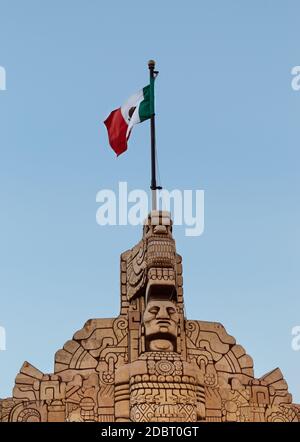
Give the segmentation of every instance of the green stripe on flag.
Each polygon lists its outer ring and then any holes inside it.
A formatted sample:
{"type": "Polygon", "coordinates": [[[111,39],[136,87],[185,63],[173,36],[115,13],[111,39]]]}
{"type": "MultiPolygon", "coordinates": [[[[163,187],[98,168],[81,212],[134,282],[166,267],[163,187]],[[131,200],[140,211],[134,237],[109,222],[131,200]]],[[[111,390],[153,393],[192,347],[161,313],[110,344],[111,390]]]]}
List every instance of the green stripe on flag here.
{"type": "Polygon", "coordinates": [[[151,107],[150,102],[151,98],[150,85],[147,86],[143,88],[143,92],[144,100],[140,103],[139,108],[139,117],[141,122],[146,120],[150,118],[151,116],[151,107]]]}

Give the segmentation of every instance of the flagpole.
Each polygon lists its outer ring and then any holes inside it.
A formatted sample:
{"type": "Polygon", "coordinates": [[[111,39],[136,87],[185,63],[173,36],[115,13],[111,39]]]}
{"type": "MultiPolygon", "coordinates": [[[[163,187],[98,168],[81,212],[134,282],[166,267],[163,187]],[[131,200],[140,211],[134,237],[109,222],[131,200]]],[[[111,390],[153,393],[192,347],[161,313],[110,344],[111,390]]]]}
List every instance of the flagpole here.
{"type": "Polygon", "coordinates": [[[150,187],[152,195],[152,210],[157,210],[157,190],[162,188],[157,186],[156,179],[156,148],[155,125],[155,117],[154,94],[154,82],[155,76],[158,72],[154,70],[155,68],[155,61],[151,59],[148,63],[148,66],[150,74],[150,99],[151,113],[150,122],[151,144],[151,185],[150,187]]]}

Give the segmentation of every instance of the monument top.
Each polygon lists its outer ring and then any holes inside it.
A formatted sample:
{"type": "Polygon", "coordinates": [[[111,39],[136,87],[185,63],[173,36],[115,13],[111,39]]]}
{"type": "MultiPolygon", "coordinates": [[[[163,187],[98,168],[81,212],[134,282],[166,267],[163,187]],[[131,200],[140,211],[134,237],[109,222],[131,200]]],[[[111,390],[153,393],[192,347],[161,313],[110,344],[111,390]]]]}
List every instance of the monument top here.
{"type": "Polygon", "coordinates": [[[184,316],[182,257],[177,253],[172,231],[172,221],[168,212],[151,211],[144,225],[142,239],[132,248],[121,254],[120,279],[121,310],[119,317],[108,319],[90,319],[55,355],[54,374],[45,374],[25,361],[16,379],[12,397],[0,401],[0,421],[89,421],[110,422],[117,421],[170,422],[223,421],[300,421],[300,406],[292,403],[292,398],[282,374],[278,368],[259,378],[255,378],[252,359],[220,323],[189,320],[184,316]]]}

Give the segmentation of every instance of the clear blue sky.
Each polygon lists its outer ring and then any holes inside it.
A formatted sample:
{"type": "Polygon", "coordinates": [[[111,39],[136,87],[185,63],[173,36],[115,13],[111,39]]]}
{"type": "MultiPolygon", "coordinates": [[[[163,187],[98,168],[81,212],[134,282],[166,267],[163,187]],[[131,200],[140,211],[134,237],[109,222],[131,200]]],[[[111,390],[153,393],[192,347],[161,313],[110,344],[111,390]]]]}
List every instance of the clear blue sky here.
{"type": "Polygon", "coordinates": [[[96,193],[103,188],[116,189],[119,181],[128,181],[129,189],[149,187],[149,127],[147,122],[134,129],[128,152],[117,159],[108,145],[103,120],[109,111],[117,107],[131,94],[148,83],[147,60],[154,57],[160,72],[156,87],[157,105],[157,136],[162,184],[169,189],[203,189],[205,193],[205,233],[198,238],[186,237],[182,226],[175,229],[178,251],[183,255],[186,310],[189,318],[221,322],[254,359],[256,376],[260,376],[278,366],[282,369],[296,401],[300,402],[300,353],[291,349],[291,328],[300,324],[300,237],[299,180],[300,93],[291,89],[291,67],[300,64],[299,1],[140,1],[69,0],[33,1],[1,0],[0,5],[0,63],[7,71],[7,91],[0,93],[0,297],[0,324],[7,330],[7,351],[0,352],[0,398],[10,395],[15,376],[25,359],[45,372],[52,372],[54,354],[88,318],[117,316],[119,309],[119,254],[138,241],[141,235],[140,227],[101,227],[96,224],[96,193]]]}

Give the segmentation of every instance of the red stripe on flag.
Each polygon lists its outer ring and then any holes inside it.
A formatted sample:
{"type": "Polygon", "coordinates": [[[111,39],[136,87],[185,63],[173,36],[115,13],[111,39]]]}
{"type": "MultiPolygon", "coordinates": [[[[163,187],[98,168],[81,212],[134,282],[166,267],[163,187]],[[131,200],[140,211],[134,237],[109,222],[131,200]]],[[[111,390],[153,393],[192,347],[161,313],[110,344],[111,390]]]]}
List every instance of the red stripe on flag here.
{"type": "Polygon", "coordinates": [[[127,150],[127,143],[126,134],[128,126],[123,117],[121,111],[121,107],[111,112],[107,119],[104,122],[107,128],[109,140],[110,145],[117,155],[118,156],[127,150]]]}

